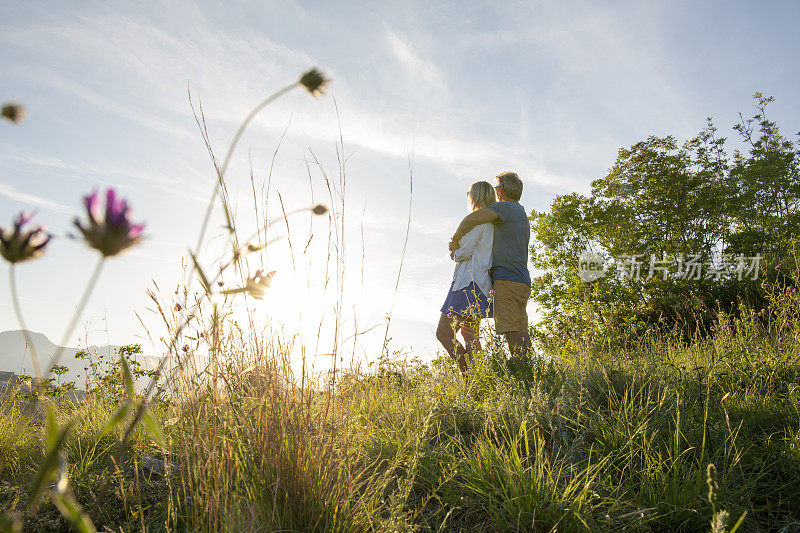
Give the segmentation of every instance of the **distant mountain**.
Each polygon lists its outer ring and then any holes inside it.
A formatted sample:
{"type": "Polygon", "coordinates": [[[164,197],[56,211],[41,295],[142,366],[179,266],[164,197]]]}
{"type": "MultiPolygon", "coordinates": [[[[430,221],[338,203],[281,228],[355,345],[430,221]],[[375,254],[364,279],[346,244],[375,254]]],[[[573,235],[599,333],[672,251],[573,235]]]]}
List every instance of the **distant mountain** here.
{"type": "MultiPolygon", "coordinates": [[[[18,330],[0,332],[0,371],[10,371],[19,374],[34,375],[34,369],[23,331],[18,330]]],[[[78,387],[82,388],[86,373],[84,369],[86,362],[75,358],[75,353],[80,349],[67,347],[62,354],[58,363],[68,368],[69,372],[62,376],[62,381],[75,381],[78,387]]],[[[59,347],[53,343],[44,334],[29,331],[29,337],[44,370],[59,347]]],[[[91,346],[85,350],[93,354],[102,355],[107,359],[117,357],[119,346],[108,345],[106,346],[91,346]]]]}

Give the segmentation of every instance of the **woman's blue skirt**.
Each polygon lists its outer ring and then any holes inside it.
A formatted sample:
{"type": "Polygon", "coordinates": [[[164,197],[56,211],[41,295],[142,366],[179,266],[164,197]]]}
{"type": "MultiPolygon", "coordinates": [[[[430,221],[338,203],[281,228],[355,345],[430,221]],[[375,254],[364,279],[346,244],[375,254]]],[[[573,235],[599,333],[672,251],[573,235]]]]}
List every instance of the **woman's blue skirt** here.
{"type": "Polygon", "coordinates": [[[452,290],[454,282],[452,282],[447,297],[440,311],[448,315],[457,316],[479,318],[492,318],[493,314],[492,303],[476,284],[472,282],[467,286],[455,291],[452,290]]]}

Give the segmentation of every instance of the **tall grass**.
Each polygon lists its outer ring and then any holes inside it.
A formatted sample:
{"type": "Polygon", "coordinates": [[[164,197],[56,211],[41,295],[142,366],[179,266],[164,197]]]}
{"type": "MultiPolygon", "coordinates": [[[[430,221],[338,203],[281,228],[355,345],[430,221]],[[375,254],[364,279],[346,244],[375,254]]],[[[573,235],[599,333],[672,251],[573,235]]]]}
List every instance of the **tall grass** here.
{"type": "MultiPolygon", "coordinates": [[[[96,399],[61,410],[65,420],[77,415],[89,422],[70,435],[66,448],[74,491],[97,524],[128,529],[314,531],[420,530],[557,531],[710,531],[716,515],[717,531],[728,516],[727,528],[747,510],[741,531],[791,531],[800,524],[800,410],[798,348],[794,340],[800,332],[796,321],[779,319],[800,309],[795,295],[782,292],[766,315],[719,316],[716,337],[681,344],[668,332],[653,333],[627,354],[591,352],[591,347],[534,359],[528,371],[509,376],[497,351],[484,352],[469,386],[447,358],[424,364],[384,363],[373,372],[342,371],[337,382],[301,382],[286,360],[290,348],[275,334],[256,339],[234,327],[220,327],[219,342],[227,361],[218,371],[218,384],[188,373],[179,381],[171,399],[155,411],[165,428],[167,445],[159,450],[144,430],[138,433],[119,473],[110,465],[115,435],[97,436],[116,406],[96,399]],[[135,474],[134,462],[146,455],[165,457],[175,467],[167,477],[147,480],[135,474]],[[100,478],[117,476],[109,494],[97,494],[100,478]],[[709,497],[709,464],[714,464],[716,491],[709,497]]],[[[41,433],[13,404],[4,407],[0,423],[4,507],[13,505],[32,473],[31,460],[43,447],[41,433]]],[[[47,503],[27,522],[33,527],[57,520],[47,503]]]]}

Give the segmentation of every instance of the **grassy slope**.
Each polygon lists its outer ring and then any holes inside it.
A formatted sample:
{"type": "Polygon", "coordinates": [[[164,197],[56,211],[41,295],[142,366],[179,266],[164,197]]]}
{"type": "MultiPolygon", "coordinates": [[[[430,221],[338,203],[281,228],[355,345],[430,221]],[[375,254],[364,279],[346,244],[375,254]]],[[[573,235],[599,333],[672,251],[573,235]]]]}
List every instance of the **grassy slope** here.
{"type": "MultiPolygon", "coordinates": [[[[741,531],[776,531],[800,520],[800,363],[796,321],[780,310],[765,328],[752,313],[737,321],[720,320],[715,339],[683,345],[664,333],[646,337],[636,348],[610,353],[598,348],[566,346],[561,354],[510,377],[491,349],[467,388],[453,367],[442,360],[432,366],[383,364],[375,375],[344,375],[335,394],[287,386],[281,368],[262,361],[257,372],[242,373],[233,365],[223,376],[225,395],[184,384],[175,403],[156,410],[170,442],[165,455],[178,466],[170,477],[135,478],[134,458],[161,455],[143,431],[138,432],[118,475],[109,461],[120,433],[96,437],[117,406],[96,400],[60,412],[64,420],[80,417],[66,448],[72,488],[97,525],[132,530],[366,530],[615,531],[708,531],[715,510],[730,513],[729,527],[747,510],[741,531]],[[713,497],[709,497],[708,464],[716,465],[713,497]]],[[[42,432],[14,407],[5,408],[0,419],[0,508],[25,508],[25,491],[42,453],[42,432]]],[[[67,525],[48,501],[24,521],[27,528],[56,529],[67,525]]]]}

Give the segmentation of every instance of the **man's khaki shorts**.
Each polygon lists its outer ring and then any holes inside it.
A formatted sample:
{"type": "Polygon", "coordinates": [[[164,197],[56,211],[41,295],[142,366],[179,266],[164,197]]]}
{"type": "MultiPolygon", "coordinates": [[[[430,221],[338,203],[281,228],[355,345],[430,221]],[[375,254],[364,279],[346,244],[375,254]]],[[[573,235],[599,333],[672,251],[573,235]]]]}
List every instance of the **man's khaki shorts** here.
{"type": "Polygon", "coordinates": [[[496,280],[493,284],[493,307],[496,333],[500,334],[526,331],[528,326],[528,319],[526,307],[532,288],[527,284],[505,280],[496,280]]]}

